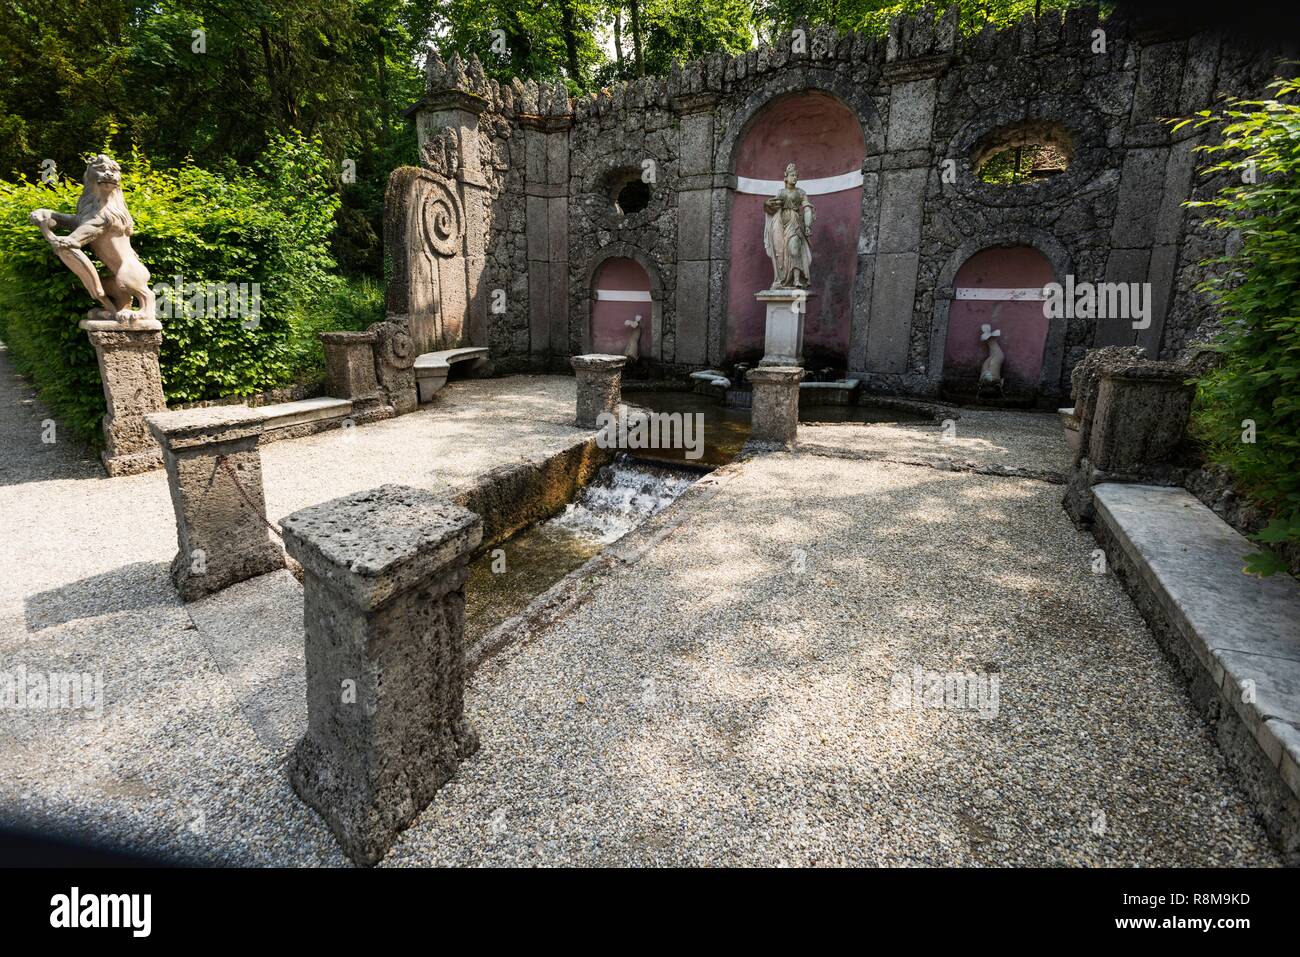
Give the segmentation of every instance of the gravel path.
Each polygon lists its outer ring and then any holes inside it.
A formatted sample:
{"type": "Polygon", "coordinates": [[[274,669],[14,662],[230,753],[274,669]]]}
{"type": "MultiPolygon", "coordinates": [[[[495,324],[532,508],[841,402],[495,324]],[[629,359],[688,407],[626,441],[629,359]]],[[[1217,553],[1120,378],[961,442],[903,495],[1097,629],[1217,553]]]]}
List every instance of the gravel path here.
{"type": "MultiPolygon", "coordinates": [[[[1090,573],[1091,540],[1073,529],[1059,507],[1060,488],[1044,482],[893,462],[932,453],[936,429],[834,426],[807,430],[816,443],[868,459],[780,453],[749,461],[636,563],[602,573],[591,597],[565,618],[485,663],[471,679],[466,706],[484,742],[384,863],[713,864],[1273,864],[1277,861],[1177,678],[1114,579],[1090,573]],[[893,681],[918,669],[998,680],[997,711],[891,705],[893,681]]],[[[162,475],[109,480],[76,451],[22,443],[44,414],[0,359],[0,524],[0,668],[102,673],[107,701],[102,713],[0,711],[0,821],[90,833],[160,853],[226,863],[344,864],[328,831],[288,788],[282,762],[305,718],[299,667],[301,588],[286,573],[247,583],[188,609],[177,602],[165,572],[176,540],[162,475]]],[[[387,480],[445,489],[484,469],[571,439],[572,379],[519,378],[455,384],[435,409],[353,431],[273,444],[263,450],[271,515],[387,480]]],[[[966,455],[1003,468],[1052,469],[1052,418],[989,415],[966,455]]]]}
{"type": "Polygon", "coordinates": [[[484,745],[401,841],[386,863],[1105,865],[1275,864],[1277,860],[1181,685],[1115,579],[1091,574],[1092,540],[1073,529],[1059,508],[1060,488],[1041,482],[882,463],[782,454],[753,461],[709,503],[637,564],[614,572],[571,618],[487,664],[475,677],[468,704],[484,745]],[[999,679],[997,712],[893,705],[893,680],[916,669],[999,679]]]}

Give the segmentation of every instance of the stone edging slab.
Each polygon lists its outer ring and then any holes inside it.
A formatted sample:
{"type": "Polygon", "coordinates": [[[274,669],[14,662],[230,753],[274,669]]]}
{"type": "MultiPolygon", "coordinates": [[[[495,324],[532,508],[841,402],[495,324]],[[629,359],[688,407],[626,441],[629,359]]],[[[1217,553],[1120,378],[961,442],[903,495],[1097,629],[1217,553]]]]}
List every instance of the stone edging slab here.
{"type": "Polygon", "coordinates": [[[1300,585],[1287,575],[1263,579],[1243,574],[1244,557],[1256,548],[1183,488],[1106,482],[1093,488],[1097,519],[1093,530],[1105,548],[1113,570],[1123,582],[1158,639],[1190,679],[1193,699],[1210,720],[1219,744],[1257,804],[1269,833],[1290,864],[1300,864],[1300,585]]]}

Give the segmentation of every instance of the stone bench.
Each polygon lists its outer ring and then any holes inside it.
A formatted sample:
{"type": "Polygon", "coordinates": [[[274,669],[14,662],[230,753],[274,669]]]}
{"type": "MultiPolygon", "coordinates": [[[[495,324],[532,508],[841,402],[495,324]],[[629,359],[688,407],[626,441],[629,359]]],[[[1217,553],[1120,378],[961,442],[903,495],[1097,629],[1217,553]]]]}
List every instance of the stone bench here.
{"type": "Polygon", "coordinates": [[[1300,863],[1300,585],[1287,575],[1259,578],[1243,574],[1244,556],[1258,549],[1186,490],[1174,487],[1116,483],[1095,485],[1096,520],[1094,529],[1116,571],[1158,638],[1190,680],[1193,699],[1211,720],[1220,746],[1238,770],[1245,787],[1259,806],[1266,828],[1292,865],[1300,863]]]}
{"type": "Polygon", "coordinates": [[[334,421],[348,418],[351,414],[353,405],[350,400],[328,397],[318,397],[257,407],[255,411],[262,414],[264,434],[275,430],[313,426],[322,427],[334,421]]]}
{"type": "Polygon", "coordinates": [[[438,391],[445,385],[452,365],[457,363],[468,362],[473,364],[475,371],[484,371],[488,364],[488,349],[484,347],[466,347],[422,354],[416,358],[414,366],[419,402],[424,403],[430,402],[438,391]]]}

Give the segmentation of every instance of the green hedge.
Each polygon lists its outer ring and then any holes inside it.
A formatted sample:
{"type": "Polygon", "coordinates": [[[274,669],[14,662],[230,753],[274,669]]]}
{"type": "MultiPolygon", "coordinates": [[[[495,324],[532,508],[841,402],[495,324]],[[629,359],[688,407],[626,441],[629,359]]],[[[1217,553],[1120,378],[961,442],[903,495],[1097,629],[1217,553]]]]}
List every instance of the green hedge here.
{"type": "MultiPolygon", "coordinates": [[[[249,394],[319,375],[321,356],[315,333],[324,329],[359,328],[382,317],[382,293],[371,283],[350,284],[335,274],[327,243],[339,202],[332,168],[316,142],[275,141],[253,169],[204,170],[190,165],[174,170],[153,169],[139,154],[123,161],[123,190],[136,227],[132,245],[151,272],[151,285],[201,285],[258,284],[261,308],[255,322],[237,315],[214,317],[187,296],[174,298],[171,317],[161,316],[164,332],[161,366],[166,397],[174,402],[249,394]]],[[[72,213],[81,190],[80,181],[64,180],[52,185],[0,182],[0,332],[19,368],[34,379],[42,398],[66,427],[96,443],[104,405],[94,353],[77,323],[95,303],[27,219],[30,210],[41,207],[72,213]]]]}
{"type": "MultiPolygon", "coordinates": [[[[1221,126],[1222,143],[1199,148],[1207,153],[1228,155],[1207,172],[1232,174],[1236,182],[1207,201],[1188,204],[1210,210],[1209,225],[1238,232],[1242,242],[1235,254],[1216,260],[1225,270],[1205,285],[1222,308],[1224,327],[1217,342],[1225,360],[1221,368],[1199,381],[1194,427],[1210,459],[1226,465],[1249,496],[1268,510],[1273,520],[1255,539],[1262,544],[1295,547],[1300,541],[1300,104],[1300,80],[1276,80],[1277,99],[1234,102],[1220,113],[1203,112],[1195,124],[1221,126]]],[[[1286,569],[1286,563],[1279,553],[1267,550],[1251,557],[1246,570],[1267,575],[1286,569]]]]}

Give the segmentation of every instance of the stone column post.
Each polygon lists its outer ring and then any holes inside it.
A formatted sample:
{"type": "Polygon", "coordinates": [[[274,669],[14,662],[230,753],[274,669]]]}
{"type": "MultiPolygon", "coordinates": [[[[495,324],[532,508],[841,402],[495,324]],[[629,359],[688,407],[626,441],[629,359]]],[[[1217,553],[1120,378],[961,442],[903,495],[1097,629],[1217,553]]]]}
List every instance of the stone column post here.
{"type": "Polygon", "coordinates": [[[166,410],[160,374],[159,357],[162,338],[161,323],[156,320],[141,320],[129,327],[114,321],[86,319],[80,322],[96,352],[107,409],[102,426],[107,446],[100,455],[109,476],[133,474],[158,468],[163,464],[161,451],[145,423],[145,415],[166,410]]]}
{"type": "Polygon", "coordinates": [[[241,581],[285,567],[284,553],[272,539],[266,518],[258,441],[262,431],[263,413],[244,406],[215,407],[156,413],[146,419],[151,432],[161,447],[177,524],[178,552],[171,565],[171,577],[183,601],[191,601],[241,581]]]}
{"type": "Polygon", "coordinates": [[[324,818],[347,854],[358,864],[372,865],[382,858],[400,831],[409,826],[477,746],[477,739],[463,714],[464,658],[464,594],[468,558],[482,539],[482,522],[475,513],[418,489],[387,485],[300,510],[281,520],[286,548],[304,569],[308,728],[289,761],[290,780],[297,793],[324,818]]]}
{"type": "Polygon", "coordinates": [[[617,414],[621,398],[621,372],[627,357],[603,354],[590,354],[570,358],[577,379],[576,426],[585,429],[598,429],[597,417],[602,413],[617,414]]]}
{"type": "Polygon", "coordinates": [[[331,396],[350,400],[353,404],[351,417],[358,423],[384,417],[383,398],[376,375],[374,349],[377,337],[374,331],[360,332],[322,332],[319,337],[324,346],[329,391],[331,396]]]}
{"type": "Polygon", "coordinates": [[[391,317],[386,321],[373,324],[367,329],[377,337],[374,348],[375,370],[378,384],[397,415],[416,411],[418,407],[417,386],[414,366],[416,355],[414,343],[408,331],[403,317],[391,317]]]}
{"type": "MultiPolygon", "coordinates": [[[[717,339],[718,348],[711,348],[714,330],[710,328],[711,315],[725,316],[722,310],[713,310],[714,298],[720,298],[721,286],[715,291],[712,284],[714,212],[726,210],[725,194],[715,198],[713,170],[713,147],[714,111],[718,98],[717,92],[704,90],[705,77],[701,64],[691,63],[671,100],[672,109],[680,115],[677,206],[676,280],[674,351],[672,355],[653,356],[687,366],[717,361],[721,342],[720,328],[717,339]]],[[[716,85],[720,85],[720,77],[710,77],[716,85]]]]}
{"type": "Polygon", "coordinates": [[[524,134],[526,164],[524,174],[526,247],[528,263],[528,302],[530,350],[533,355],[562,356],[570,351],[568,213],[570,131],[573,120],[568,100],[562,88],[543,86],[535,91],[531,80],[522,107],[516,102],[517,117],[524,134]]]}
{"type": "Polygon", "coordinates": [[[954,5],[931,27],[916,20],[905,30],[906,21],[898,17],[891,23],[882,80],[889,85],[888,121],[883,153],[879,157],[879,171],[864,179],[864,193],[878,192],[877,229],[873,244],[868,234],[864,248],[874,250],[874,256],[860,256],[859,268],[872,268],[873,276],[858,283],[859,294],[866,294],[869,281],[869,311],[862,313],[863,300],[856,305],[849,356],[855,361],[865,361],[865,372],[875,379],[898,383],[909,373],[909,351],[921,263],[923,211],[934,165],[933,130],[940,81],[951,60],[956,44],[956,9],[954,5]]]}
{"type": "Polygon", "coordinates": [[[1086,437],[1089,460],[1094,467],[1109,473],[1129,473],[1171,462],[1185,435],[1195,388],[1187,382],[1189,370],[1173,363],[1151,362],[1136,364],[1106,372],[1099,386],[1090,431],[1086,437]]]}
{"type": "Polygon", "coordinates": [[[796,366],[768,366],[748,370],[747,377],[753,388],[751,440],[793,447],[797,439],[800,383],[805,370],[796,366]]]}

